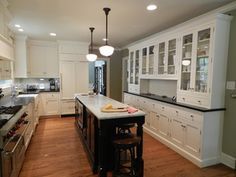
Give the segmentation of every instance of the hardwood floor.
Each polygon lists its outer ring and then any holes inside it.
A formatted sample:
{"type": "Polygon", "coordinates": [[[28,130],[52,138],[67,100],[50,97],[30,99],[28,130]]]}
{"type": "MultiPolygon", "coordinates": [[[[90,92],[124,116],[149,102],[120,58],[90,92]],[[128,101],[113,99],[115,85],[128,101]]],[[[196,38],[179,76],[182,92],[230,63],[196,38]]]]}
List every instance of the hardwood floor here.
{"type": "MultiPolygon", "coordinates": [[[[74,126],[74,118],[52,118],[41,120],[39,125],[32,139],[26,154],[26,156],[23,167],[20,174],[20,177],[98,177],[92,174],[87,158],[74,126]]],[[[236,172],[223,165],[218,165],[201,169],[182,157],[147,134],[145,132],[144,137],[144,159],[145,177],[236,177],[236,172]]]]}

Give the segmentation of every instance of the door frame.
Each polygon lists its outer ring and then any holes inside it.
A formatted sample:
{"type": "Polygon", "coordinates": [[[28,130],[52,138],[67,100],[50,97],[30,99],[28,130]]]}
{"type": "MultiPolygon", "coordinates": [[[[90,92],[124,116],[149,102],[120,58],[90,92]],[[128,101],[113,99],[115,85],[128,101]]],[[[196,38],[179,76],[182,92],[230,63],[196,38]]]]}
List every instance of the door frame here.
{"type": "Polygon", "coordinates": [[[121,89],[122,94],[121,92],[122,98],[122,102],[124,102],[124,94],[123,90],[124,92],[125,82],[127,82],[127,87],[128,85],[128,81],[126,77],[125,79],[125,72],[129,71],[128,70],[129,65],[128,67],[128,61],[129,57],[127,56],[125,57],[123,57],[122,60],[122,91],[121,89]],[[125,62],[127,62],[127,70],[125,70],[125,62]]]}

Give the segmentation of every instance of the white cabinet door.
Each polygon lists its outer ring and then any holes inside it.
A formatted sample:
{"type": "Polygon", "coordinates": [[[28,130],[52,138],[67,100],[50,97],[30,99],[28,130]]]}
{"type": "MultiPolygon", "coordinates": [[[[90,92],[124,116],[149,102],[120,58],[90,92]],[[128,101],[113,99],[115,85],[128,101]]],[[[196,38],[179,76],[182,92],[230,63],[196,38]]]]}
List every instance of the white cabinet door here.
{"type": "Polygon", "coordinates": [[[47,100],[46,105],[46,112],[45,110],[46,114],[47,115],[58,115],[59,113],[59,101],[57,100],[47,100]]]}
{"type": "Polygon", "coordinates": [[[76,88],[75,92],[78,93],[87,93],[89,88],[88,84],[89,84],[88,82],[89,78],[88,80],[89,75],[88,70],[88,62],[76,62],[75,67],[76,65],[75,80],[76,88]]]}
{"type": "Polygon", "coordinates": [[[75,114],[75,100],[61,100],[61,112],[62,116],[64,114],[75,114]]]}
{"type": "Polygon", "coordinates": [[[45,62],[46,55],[46,51],[47,53],[46,47],[42,46],[37,46],[31,45],[33,46],[30,46],[29,54],[30,60],[30,76],[35,77],[44,77],[46,74],[46,60],[45,62]]]}
{"type": "Polygon", "coordinates": [[[168,138],[169,134],[169,117],[165,116],[167,115],[160,114],[159,124],[160,123],[159,133],[163,136],[167,138],[168,138]]]}
{"type": "Polygon", "coordinates": [[[61,88],[61,99],[73,99],[74,97],[75,92],[76,88],[76,85],[75,80],[76,82],[75,75],[75,63],[70,61],[62,61],[60,62],[60,66],[61,88]]]}
{"type": "Polygon", "coordinates": [[[201,131],[198,125],[197,125],[190,123],[186,123],[185,141],[185,146],[186,150],[190,152],[191,154],[198,155],[200,154],[200,150],[202,149],[200,149],[201,139],[201,131]]]}
{"type": "Polygon", "coordinates": [[[0,60],[0,79],[3,80],[8,80],[12,79],[12,74],[11,65],[11,61],[6,60],[2,60],[1,62],[0,60]]]}
{"type": "Polygon", "coordinates": [[[57,52],[57,48],[55,47],[47,47],[46,54],[46,77],[59,77],[59,65],[57,52]]]}
{"type": "Polygon", "coordinates": [[[183,125],[183,121],[179,119],[173,118],[171,124],[171,139],[176,145],[183,146],[184,142],[184,128],[185,126],[183,125]]]}

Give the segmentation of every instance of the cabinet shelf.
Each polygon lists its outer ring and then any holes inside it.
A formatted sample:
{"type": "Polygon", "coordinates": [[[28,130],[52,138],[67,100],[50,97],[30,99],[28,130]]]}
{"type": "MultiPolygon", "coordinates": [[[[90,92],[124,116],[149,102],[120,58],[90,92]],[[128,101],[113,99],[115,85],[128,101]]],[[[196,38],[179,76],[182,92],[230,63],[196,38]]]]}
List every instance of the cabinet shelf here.
{"type": "Polygon", "coordinates": [[[168,67],[175,67],[175,65],[168,65],[168,67]]]}
{"type": "Polygon", "coordinates": [[[187,46],[192,45],[192,42],[188,43],[183,44],[183,46],[187,46]]]}
{"type": "Polygon", "coordinates": [[[200,40],[197,42],[201,43],[210,41],[210,38],[207,38],[205,39],[200,40]]]}
{"type": "Polygon", "coordinates": [[[175,49],[170,49],[167,51],[172,52],[176,51],[176,47],[175,49]]]}
{"type": "Polygon", "coordinates": [[[197,58],[209,58],[209,55],[198,55],[197,58]]]}
{"type": "Polygon", "coordinates": [[[189,71],[182,71],[182,73],[188,74],[192,73],[189,71]]]}

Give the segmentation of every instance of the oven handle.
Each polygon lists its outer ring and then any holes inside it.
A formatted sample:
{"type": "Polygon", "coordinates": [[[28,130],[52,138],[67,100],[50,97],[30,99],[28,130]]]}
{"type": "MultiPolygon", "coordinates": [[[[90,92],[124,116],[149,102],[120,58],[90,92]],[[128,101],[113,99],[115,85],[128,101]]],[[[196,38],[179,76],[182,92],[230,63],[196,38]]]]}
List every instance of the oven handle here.
{"type": "MultiPolygon", "coordinates": [[[[22,133],[23,134],[18,134],[19,138],[17,141],[17,142],[12,150],[13,151],[8,152],[10,151],[5,151],[3,147],[3,151],[7,154],[13,154],[15,150],[18,146],[22,138],[24,142],[23,136],[28,128],[29,126],[29,122],[28,122],[25,128],[22,133]]],[[[12,139],[10,140],[9,141],[5,146],[9,143],[12,139]]]]}

